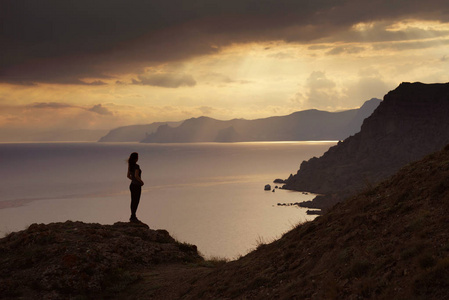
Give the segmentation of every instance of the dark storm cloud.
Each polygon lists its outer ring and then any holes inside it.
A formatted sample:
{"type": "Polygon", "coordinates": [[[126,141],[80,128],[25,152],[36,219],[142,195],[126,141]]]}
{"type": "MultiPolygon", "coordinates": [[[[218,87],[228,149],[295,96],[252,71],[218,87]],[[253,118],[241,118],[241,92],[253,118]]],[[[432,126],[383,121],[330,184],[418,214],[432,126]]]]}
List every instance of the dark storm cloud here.
{"type": "Polygon", "coordinates": [[[42,82],[69,84],[87,84],[82,78],[109,78],[108,74],[115,74],[131,72],[142,73],[143,68],[148,65],[212,53],[231,43],[276,40],[291,42],[305,42],[327,37],[340,32],[357,23],[402,18],[412,18],[448,20],[449,3],[445,0],[418,1],[414,0],[340,0],[226,0],[136,0],[132,1],[114,0],[84,0],[72,1],[50,0],[0,0],[0,44],[1,48],[0,63],[0,82],[23,84],[42,82]]]}
{"type": "MultiPolygon", "coordinates": [[[[58,57],[41,59],[29,57],[28,60],[16,65],[3,67],[0,62],[0,81],[25,85],[32,85],[36,82],[63,84],[92,85],[103,85],[105,83],[97,78],[106,79],[110,77],[98,70],[95,59],[86,55],[83,59],[79,56],[58,57]],[[90,83],[82,80],[82,78],[96,78],[98,79],[90,83]]],[[[0,60],[6,58],[0,54],[0,60]]],[[[4,55],[8,55],[8,50],[6,50],[4,55]]]]}

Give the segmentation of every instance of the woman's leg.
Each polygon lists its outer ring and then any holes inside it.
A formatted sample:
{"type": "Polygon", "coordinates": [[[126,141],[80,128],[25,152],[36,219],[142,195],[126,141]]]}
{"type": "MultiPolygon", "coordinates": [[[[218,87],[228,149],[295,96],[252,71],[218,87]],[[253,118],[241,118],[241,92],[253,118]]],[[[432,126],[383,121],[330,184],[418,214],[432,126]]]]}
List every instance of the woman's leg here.
{"type": "Polygon", "coordinates": [[[140,201],[141,193],[141,187],[142,186],[130,184],[131,198],[131,219],[136,219],[136,212],[140,201]]]}

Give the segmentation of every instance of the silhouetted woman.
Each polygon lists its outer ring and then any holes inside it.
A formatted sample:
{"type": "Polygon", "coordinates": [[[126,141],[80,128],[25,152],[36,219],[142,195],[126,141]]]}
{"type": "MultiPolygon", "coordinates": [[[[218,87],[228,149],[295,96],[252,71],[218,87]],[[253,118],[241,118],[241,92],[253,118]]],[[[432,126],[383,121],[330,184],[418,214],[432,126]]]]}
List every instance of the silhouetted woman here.
{"type": "Polygon", "coordinates": [[[138,153],[132,152],[128,160],[128,169],[127,176],[131,181],[130,187],[131,197],[131,213],[130,222],[139,222],[136,216],[136,212],[140,201],[141,192],[141,188],[144,183],[141,178],[142,171],[137,163],[138,159],[138,153]]]}

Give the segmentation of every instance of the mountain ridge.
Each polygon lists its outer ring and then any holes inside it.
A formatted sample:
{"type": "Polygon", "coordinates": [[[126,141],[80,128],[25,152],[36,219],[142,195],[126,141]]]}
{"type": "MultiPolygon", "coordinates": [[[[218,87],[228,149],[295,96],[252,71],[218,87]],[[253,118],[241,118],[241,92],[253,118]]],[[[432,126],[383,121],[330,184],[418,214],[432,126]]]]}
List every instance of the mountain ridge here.
{"type": "Polygon", "coordinates": [[[379,99],[374,98],[365,102],[363,110],[359,109],[355,109],[338,112],[330,112],[313,109],[295,112],[285,116],[275,116],[253,120],[239,119],[234,119],[225,121],[219,120],[204,116],[196,118],[191,118],[186,120],[177,127],[165,126],[160,127],[154,132],[149,134],[141,142],[146,143],[210,142],[237,142],[260,141],[293,141],[316,140],[340,140],[360,130],[362,120],[371,114],[374,109],[380,103],[379,99]]]}

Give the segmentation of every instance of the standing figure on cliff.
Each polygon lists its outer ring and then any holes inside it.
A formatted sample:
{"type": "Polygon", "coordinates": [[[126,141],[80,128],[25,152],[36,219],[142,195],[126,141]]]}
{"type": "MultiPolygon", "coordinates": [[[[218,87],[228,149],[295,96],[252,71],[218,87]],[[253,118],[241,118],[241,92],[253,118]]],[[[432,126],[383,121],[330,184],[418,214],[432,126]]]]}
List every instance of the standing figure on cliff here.
{"type": "Polygon", "coordinates": [[[131,181],[130,185],[131,199],[131,213],[130,222],[139,222],[136,216],[136,212],[140,201],[141,192],[141,188],[144,184],[141,178],[142,171],[137,163],[138,159],[138,153],[132,152],[128,160],[128,169],[127,176],[131,181]]]}

